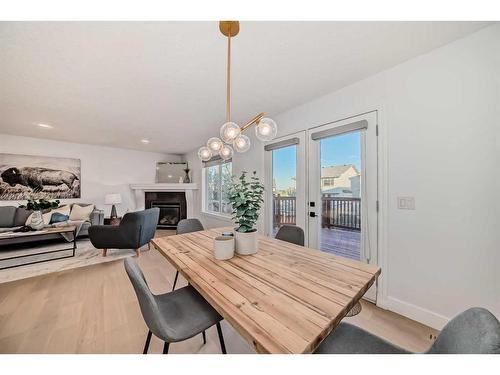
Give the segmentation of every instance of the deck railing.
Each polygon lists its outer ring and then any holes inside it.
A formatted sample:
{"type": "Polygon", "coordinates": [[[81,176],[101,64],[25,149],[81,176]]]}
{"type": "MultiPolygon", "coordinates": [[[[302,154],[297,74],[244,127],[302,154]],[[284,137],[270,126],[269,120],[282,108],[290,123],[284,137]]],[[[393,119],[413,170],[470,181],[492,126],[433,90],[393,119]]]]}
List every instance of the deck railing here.
{"type": "Polygon", "coordinates": [[[360,231],[361,229],[361,198],[341,197],[336,197],[329,194],[322,194],[322,227],[325,228],[325,227],[329,228],[334,227],[343,228],[360,231]]]}
{"type": "Polygon", "coordinates": [[[287,196],[283,197],[279,195],[274,195],[273,203],[274,225],[277,227],[283,224],[289,224],[296,225],[296,198],[287,196]]]}
{"type": "MultiPolygon", "coordinates": [[[[337,197],[330,194],[323,194],[321,208],[322,228],[329,228],[333,227],[349,229],[358,231],[361,230],[361,198],[337,197]]],[[[273,202],[274,226],[278,227],[284,224],[296,224],[296,197],[283,197],[275,194],[273,202]]]]}

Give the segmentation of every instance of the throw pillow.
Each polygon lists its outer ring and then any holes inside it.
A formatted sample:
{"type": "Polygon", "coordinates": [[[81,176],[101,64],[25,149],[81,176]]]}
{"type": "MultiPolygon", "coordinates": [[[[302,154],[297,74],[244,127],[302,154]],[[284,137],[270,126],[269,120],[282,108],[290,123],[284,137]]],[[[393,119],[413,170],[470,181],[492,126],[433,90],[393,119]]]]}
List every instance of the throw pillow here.
{"type": "Polygon", "coordinates": [[[51,210],[52,213],[61,213],[59,214],[67,215],[69,218],[70,212],[70,206],[68,205],[63,205],[65,206],[61,206],[55,209],[51,210]]]}
{"type": "MultiPolygon", "coordinates": [[[[69,217],[70,213],[70,207],[69,205],[65,205],[49,211],[42,213],[42,217],[45,225],[48,225],[52,223],[52,219],[51,218],[53,213],[60,213],[69,217]]],[[[30,214],[27,218],[25,222],[25,225],[29,226],[31,224],[32,214],[30,214]]]]}
{"type": "Polygon", "coordinates": [[[94,205],[90,205],[86,206],[83,207],[76,204],[73,204],[69,218],[69,220],[74,221],[89,221],[90,219],[90,215],[94,209],[94,205]]]}
{"type": "MultiPolygon", "coordinates": [[[[49,225],[50,221],[51,221],[52,211],[48,211],[50,212],[42,213],[42,219],[45,225],[49,225]]],[[[25,223],[26,226],[29,226],[31,223],[33,213],[29,215],[25,223]]]]}
{"type": "Polygon", "coordinates": [[[52,224],[66,221],[69,219],[69,215],[67,215],[57,212],[53,212],[50,220],[50,224],[52,224]]]}

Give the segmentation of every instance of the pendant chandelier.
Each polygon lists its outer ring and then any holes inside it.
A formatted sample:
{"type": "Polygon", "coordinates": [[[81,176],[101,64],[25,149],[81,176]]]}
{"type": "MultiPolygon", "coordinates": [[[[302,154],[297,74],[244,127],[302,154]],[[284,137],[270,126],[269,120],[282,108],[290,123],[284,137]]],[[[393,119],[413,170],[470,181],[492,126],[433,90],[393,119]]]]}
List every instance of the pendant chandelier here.
{"type": "Polygon", "coordinates": [[[213,137],[208,140],[206,146],[201,147],[198,151],[199,158],[203,161],[208,161],[213,157],[219,155],[224,161],[232,158],[234,150],[240,153],[246,152],[250,148],[251,144],[249,137],[242,133],[253,125],[255,125],[255,129],[256,137],[262,141],[270,141],[277,135],[277,125],[272,119],[264,117],[266,113],[260,113],[244,125],[240,126],[231,120],[231,38],[237,35],[239,31],[239,21],[219,21],[219,29],[223,35],[227,37],[227,43],[228,47],[227,54],[227,81],[226,104],[226,121],[220,129],[220,137],[213,137]]]}

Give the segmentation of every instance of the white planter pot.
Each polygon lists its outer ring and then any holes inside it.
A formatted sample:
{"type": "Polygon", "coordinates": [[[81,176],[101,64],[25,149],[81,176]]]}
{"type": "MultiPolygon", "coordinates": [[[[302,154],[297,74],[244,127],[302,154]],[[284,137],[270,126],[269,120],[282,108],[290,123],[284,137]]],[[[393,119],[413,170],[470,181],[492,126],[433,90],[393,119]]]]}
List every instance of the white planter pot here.
{"type": "Polygon", "coordinates": [[[257,243],[258,243],[257,238],[257,231],[246,233],[242,233],[235,230],[234,233],[235,236],[236,252],[241,255],[248,255],[256,253],[258,248],[257,243]]]}
{"type": "Polygon", "coordinates": [[[214,255],[215,259],[220,260],[228,260],[234,256],[235,242],[234,237],[224,236],[219,236],[214,239],[214,255]]]}
{"type": "Polygon", "coordinates": [[[36,230],[40,230],[44,228],[45,225],[43,220],[42,213],[41,211],[34,211],[31,216],[30,227],[36,230]]]}

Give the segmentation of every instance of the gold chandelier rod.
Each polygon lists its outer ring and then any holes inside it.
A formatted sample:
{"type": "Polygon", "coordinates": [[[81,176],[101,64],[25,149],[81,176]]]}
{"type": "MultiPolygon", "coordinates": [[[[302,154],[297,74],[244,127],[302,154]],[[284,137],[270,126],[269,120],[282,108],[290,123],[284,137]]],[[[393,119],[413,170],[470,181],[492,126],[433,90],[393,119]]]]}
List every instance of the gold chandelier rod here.
{"type": "Polygon", "coordinates": [[[226,122],[230,122],[231,118],[231,30],[229,30],[228,39],[227,61],[227,88],[226,109],[226,122]]]}
{"type": "MultiPolygon", "coordinates": [[[[228,38],[227,51],[227,62],[226,79],[227,83],[226,92],[226,122],[231,122],[231,38],[235,36],[239,33],[239,21],[219,21],[219,29],[223,35],[224,35],[228,38]]],[[[256,123],[265,116],[265,113],[259,113],[246,124],[240,127],[241,131],[242,132],[248,128],[253,124],[256,123]]]]}

